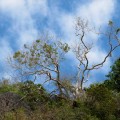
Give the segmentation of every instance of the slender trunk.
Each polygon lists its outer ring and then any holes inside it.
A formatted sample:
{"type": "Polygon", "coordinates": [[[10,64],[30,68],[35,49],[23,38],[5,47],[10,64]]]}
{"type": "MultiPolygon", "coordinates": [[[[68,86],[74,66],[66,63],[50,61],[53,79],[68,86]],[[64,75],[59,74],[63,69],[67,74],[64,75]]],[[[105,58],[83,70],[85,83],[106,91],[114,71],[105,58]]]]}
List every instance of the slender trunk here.
{"type": "Polygon", "coordinates": [[[61,96],[62,94],[62,90],[60,82],[59,84],[60,80],[60,73],[59,66],[60,65],[56,64],[57,76],[57,84],[60,94],[61,96]]]}
{"type": "Polygon", "coordinates": [[[83,87],[84,75],[81,80],[80,87],[82,91],[83,89],[83,87]]]}
{"type": "Polygon", "coordinates": [[[83,75],[81,79],[80,76],[81,75],[79,70],[77,76],[77,80],[78,84],[77,82],[78,86],[77,84],[79,90],[82,90],[83,88],[83,82],[84,78],[83,75]]]}
{"type": "Polygon", "coordinates": [[[80,98],[82,95],[83,89],[83,85],[84,77],[83,75],[81,79],[80,74],[81,76],[80,71],[78,71],[77,78],[77,83],[78,81],[77,85],[78,83],[76,90],[76,98],[80,98]]]}

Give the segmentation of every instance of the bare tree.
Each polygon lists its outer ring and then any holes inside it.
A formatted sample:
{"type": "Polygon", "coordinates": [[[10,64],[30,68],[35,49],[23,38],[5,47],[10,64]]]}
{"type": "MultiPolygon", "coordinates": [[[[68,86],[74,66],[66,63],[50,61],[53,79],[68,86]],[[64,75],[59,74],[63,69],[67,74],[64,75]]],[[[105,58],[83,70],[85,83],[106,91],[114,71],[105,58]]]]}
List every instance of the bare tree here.
{"type": "Polygon", "coordinates": [[[103,66],[103,65],[106,61],[108,57],[111,57],[112,52],[117,48],[120,46],[119,32],[120,30],[119,28],[116,28],[112,21],[109,21],[109,25],[108,26],[107,31],[104,32],[99,29],[97,33],[96,30],[92,28],[92,30],[89,26],[88,21],[86,21],[80,18],[77,18],[75,26],[76,33],[75,33],[78,40],[73,48],[73,51],[79,64],[78,63],[77,70],[78,68],[77,79],[77,89],[78,95],[83,89],[83,84],[88,80],[90,72],[96,69],[98,69],[103,66]],[[93,44],[92,40],[87,41],[86,38],[87,35],[92,33],[92,34],[100,35],[100,36],[104,37],[106,45],[107,50],[107,54],[106,55],[101,61],[101,62],[95,64],[91,64],[91,62],[88,55],[89,55],[92,50],[94,46],[94,42],[93,44]]]}

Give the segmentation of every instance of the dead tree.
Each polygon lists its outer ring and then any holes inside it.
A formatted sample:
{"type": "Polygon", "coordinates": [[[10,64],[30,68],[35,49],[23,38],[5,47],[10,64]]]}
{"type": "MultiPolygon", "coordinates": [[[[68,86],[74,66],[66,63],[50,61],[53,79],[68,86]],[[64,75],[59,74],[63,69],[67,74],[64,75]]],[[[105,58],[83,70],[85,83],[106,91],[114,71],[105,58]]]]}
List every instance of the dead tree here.
{"type": "Polygon", "coordinates": [[[88,21],[82,20],[81,18],[77,18],[75,26],[76,33],[75,34],[77,38],[77,40],[73,48],[73,51],[75,55],[78,62],[77,71],[78,69],[77,76],[77,88],[78,95],[83,89],[83,84],[88,80],[90,72],[97,69],[101,68],[108,58],[111,57],[112,52],[117,48],[120,46],[120,42],[119,33],[120,29],[116,27],[115,26],[112,21],[109,21],[108,28],[107,26],[107,31],[103,32],[102,30],[102,33],[100,28],[97,33],[96,30],[92,28],[92,30],[89,26],[88,21]],[[103,37],[104,37],[105,41],[106,45],[107,43],[106,49],[107,47],[107,52],[105,57],[101,60],[101,62],[95,64],[91,64],[91,62],[88,56],[93,48],[94,46],[94,42],[91,40],[88,41],[86,38],[89,34],[95,34],[99,36],[99,35],[103,37]]]}

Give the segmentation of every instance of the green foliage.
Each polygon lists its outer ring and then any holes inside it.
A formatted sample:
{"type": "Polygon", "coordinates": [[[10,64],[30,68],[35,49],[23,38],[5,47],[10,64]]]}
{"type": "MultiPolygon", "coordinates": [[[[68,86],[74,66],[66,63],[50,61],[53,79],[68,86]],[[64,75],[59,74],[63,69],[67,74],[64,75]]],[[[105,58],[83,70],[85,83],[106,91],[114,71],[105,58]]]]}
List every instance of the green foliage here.
{"type": "MultiPolygon", "coordinates": [[[[1,116],[6,120],[13,119],[13,120],[17,118],[19,120],[19,119],[26,120],[52,120],[98,120],[119,120],[120,116],[120,93],[110,90],[103,84],[97,84],[91,85],[91,87],[86,89],[86,96],[84,100],[78,99],[75,100],[75,102],[77,104],[73,104],[74,102],[74,101],[69,98],[64,99],[59,96],[57,96],[53,94],[53,97],[50,97],[44,88],[39,84],[35,84],[31,81],[27,81],[23,83],[17,83],[12,86],[12,87],[19,86],[15,91],[20,95],[24,98],[23,101],[28,104],[31,109],[29,115],[28,114],[25,109],[26,108],[19,109],[15,109],[15,111],[10,111],[6,112],[4,116],[1,116]]],[[[6,90],[5,86],[2,87],[6,90]]],[[[8,84],[8,86],[11,86],[11,84],[8,84]]]]}
{"type": "Polygon", "coordinates": [[[115,117],[114,115],[116,108],[116,101],[115,101],[113,92],[111,91],[102,84],[95,84],[97,85],[92,85],[87,91],[87,98],[86,105],[90,108],[91,112],[92,115],[96,115],[99,119],[100,117],[100,120],[110,120],[110,116],[115,117]]]}
{"type": "MultiPolygon", "coordinates": [[[[13,111],[6,112],[4,116],[3,116],[5,120],[13,120],[17,118],[17,119],[28,120],[57,120],[119,120],[120,118],[120,97],[119,78],[120,70],[119,72],[120,64],[120,60],[119,58],[111,68],[113,68],[112,69],[107,76],[110,79],[101,84],[93,84],[88,88],[86,88],[85,92],[85,96],[84,100],[83,98],[73,100],[69,97],[63,98],[61,96],[53,94],[53,97],[49,96],[49,95],[45,89],[41,84],[35,84],[35,83],[31,81],[27,81],[23,83],[17,83],[11,84],[10,85],[9,80],[3,80],[0,85],[0,93],[8,92],[9,91],[14,92],[22,96],[24,102],[27,103],[30,108],[30,116],[29,114],[25,112],[25,108],[21,109],[17,109],[13,111]],[[75,100],[75,104],[73,104],[74,102],[75,100]]],[[[64,80],[62,83],[68,91],[69,95],[72,91],[72,86],[70,82],[70,81],[64,80]]],[[[44,50],[48,52],[49,54],[49,51],[55,51],[51,45],[48,45],[44,44],[45,46],[44,50]]],[[[20,53],[19,56],[21,55],[20,53]]]]}
{"type": "MultiPolygon", "coordinates": [[[[107,76],[109,78],[104,83],[100,84],[94,84],[92,85],[84,91],[84,97],[83,95],[78,99],[74,98],[72,93],[75,93],[75,88],[70,81],[71,80],[63,80],[59,79],[59,82],[55,82],[58,80],[57,76],[55,80],[55,78],[60,72],[58,68],[60,63],[64,58],[64,54],[65,54],[69,51],[70,47],[65,43],[49,41],[36,40],[31,46],[24,45],[24,49],[25,50],[16,52],[13,56],[14,62],[17,66],[14,66],[18,69],[22,70],[24,76],[25,75],[33,75],[31,78],[35,75],[39,76],[42,75],[46,75],[45,77],[50,80],[53,80],[57,85],[58,83],[62,86],[61,89],[62,89],[65,96],[61,95],[55,91],[56,95],[53,92],[52,97],[41,84],[35,84],[34,82],[30,81],[26,81],[22,83],[16,83],[10,84],[9,81],[5,80],[0,83],[0,93],[10,92],[14,92],[20,95],[21,96],[23,101],[31,108],[28,114],[25,110],[25,108],[21,109],[16,109],[6,112],[4,118],[6,120],[22,119],[23,120],[119,120],[120,118],[120,59],[117,60],[111,68],[111,70],[107,76]]],[[[109,21],[109,25],[113,26],[112,25],[112,21],[109,21]]],[[[115,32],[119,33],[119,29],[115,32]]]]}
{"type": "Polygon", "coordinates": [[[69,51],[70,48],[67,43],[55,42],[57,43],[51,42],[53,41],[48,41],[36,40],[33,44],[33,45],[29,47],[30,46],[24,45],[25,50],[23,51],[19,51],[14,54],[13,57],[16,62],[22,65],[25,65],[29,67],[33,67],[37,66],[40,67],[45,66],[49,66],[55,63],[56,61],[61,60],[62,57],[63,59],[63,54],[69,51]]]}
{"type": "Polygon", "coordinates": [[[11,84],[9,80],[5,79],[3,79],[2,81],[1,79],[0,86],[0,93],[11,92],[18,93],[19,88],[18,84],[11,84]]]}
{"type": "Polygon", "coordinates": [[[113,25],[113,21],[110,20],[108,24],[108,25],[112,26],[113,25]]]}
{"type": "Polygon", "coordinates": [[[20,56],[21,54],[21,52],[19,51],[15,53],[13,57],[14,58],[16,58],[20,56]]]}
{"type": "Polygon", "coordinates": [[[24,98],[24,100],[28,103],[31,108],[31,109],[35,109],[35,106],[36,108],[39,103],[39,105],[42,104],[47,100],[47,93],[44,88],[43,88],[41,84],[35,84],[31,81],[27,81],[25,82],[24,82],[22,86],[20,88],[19,93],[21,93],[21,94],[24,98]]]}
{"type": "Polygon", "coordinates": [[[112,67],[111,65],[111,70],[107,76],[108,78],[109,79],[105,81],[104,84],[104,85],[110,89],[115,90],[119,92],[120,92],[120,59],[117,59],[113,65],[112,67]]]}
{"type": "Polygon", "coordinates": [[[0,116],[0,119],[3,120],[29,120],[30,119],[29,116],[28,116],[23,108],[20,108],[15,111],[6,112],[4,115],[0,116]]]}
{"type": "Polygon", "coordinates": [[[61,62],[63,61],[65,57],[64,56],[69,50],[70,48],[67,43],[63,43],[58,41],[55,42],[51,40],[36,40],[31,46],[25,45],[24,44],[24,49],[23,51],[19,51],[17,52],[13,55],[13,59],[11,59],[15,70],[17,70],[17,74],[20,74],[22,78],[26,78],[26,76],[32,78],[36,77],[44,76],[44,83],[46,83],[49,81],[50,81],[56,84],[53,85],[57,85],[55,87],[60,94],[62,95],[63,93],[63,89],[66,89],[62,86],[62,82],[60,79],[61,75],[60,69],[61,71],[60,66],[61,62]]]}
{"type": "Polygon", "coordinates": [[[119,27],[116,31],[116,35],[117,34],[120,32],[120,28],[119,27]]]}

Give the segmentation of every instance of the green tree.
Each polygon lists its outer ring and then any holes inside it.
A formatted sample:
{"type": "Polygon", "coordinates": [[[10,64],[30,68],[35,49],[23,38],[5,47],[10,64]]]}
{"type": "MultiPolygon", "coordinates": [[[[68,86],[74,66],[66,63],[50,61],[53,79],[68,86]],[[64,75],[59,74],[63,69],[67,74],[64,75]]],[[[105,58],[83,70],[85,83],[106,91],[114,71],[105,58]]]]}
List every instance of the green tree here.
{"type": "Polygon", "coordinates": [[[22,51],[17,51],[13,56],[13,60],[11,57],[9,62],[12,66],[16,70],[20,73],[21,73],[21,76],[30,76],[33,78],[34,76],[34,81],[37,77],[42,76],[46,79],[45,80],[43,84],[49,81],[50,81],[54,82],[57,87],[56,91],[59,91],[60,94],[63,95],[65,90],[66,90],[63,84],[62,83],[60,73],[60,64],[63,59],[64,59],[64,55],[68,52],[70,48],[69,48],[68,44],[64,43],[58,41],[54,42],[51,40],[42,39],[40,40],[36,40],[31,46],[27,45],[24,45],[24,50],[22,51]]]}
{"type": "Polygon", "coordinates": [[[110,89],[115,90],[119,92],[120,92],[120,57],[119,60],[118,58],[112,66],[111,65],[111,70],[107,76],[108,78],[109,79],[104,82],[105,86],[109,88],[110,89]]]}
{"type": "Polygon", "coordinates": [[[86,106],[91,110],[91,114],[98,117],[99,118],[101,119],[99,120],[116,120],[115,113],[117,105],[115,98],[115,97],[112,91],[111,91],[106,87],[102,84],[98,84],[94,85],[90,85],[92,86],[88,89],[87,90],[86,94],[87,94],[86,102],[86,106]]]}
{"type": "Polygon", "coordinates": [[[34,82],[30,81],[25,81],[21,86],[19,90],[19,95],[20,93],[23,97],[23,98],[29,105],[32,109],[35,109],[36,106],[42,104],[46,101],[48,96],[47,97],[47,93],[41,84],[34,84],[34,82]]]}

